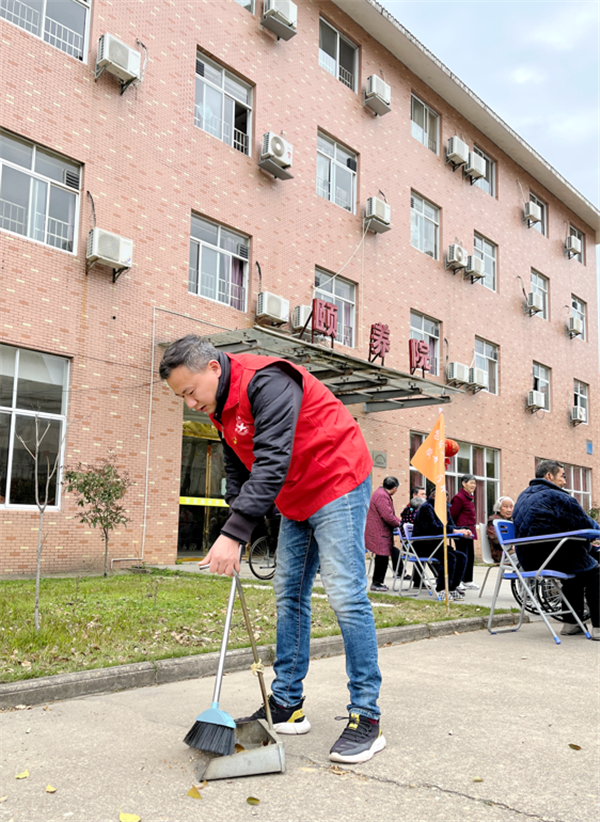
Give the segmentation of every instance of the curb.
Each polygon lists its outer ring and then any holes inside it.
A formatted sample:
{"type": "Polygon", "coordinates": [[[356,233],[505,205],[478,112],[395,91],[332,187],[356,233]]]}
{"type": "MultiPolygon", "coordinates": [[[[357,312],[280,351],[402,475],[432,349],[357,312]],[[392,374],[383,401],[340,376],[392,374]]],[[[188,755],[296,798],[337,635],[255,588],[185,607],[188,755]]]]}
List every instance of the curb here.
{"type": "MultiPolygon", "coordinates": [[[[183,680],[211,676],[216,673],[219,654],[215,652],[193,656],[130,664],[46,677],[0,685],[0,709],[13,708],[22,705],[31,705],[129,689],[160,685],[183,680]]],[[[424,624],[393,627],[377,630],[378,647],[401,644],[418,640],[482,630],[486,627],[487,619],[477,617],[424,624]]],[[[315,659],[344,654],[344,647],[341,635],[311,639],[310,658],[315,659]]],[[[251,648],[228,650],[224,669],[226,673],[248,669],[254,663],[251,648]]],[[[258,647],[259,656],[266,665],[272,665],[275,659],[275,645],[267,645],[258,647]]],[[[494,627],[513,624],[518,615],[502,614],[494,617],[493,622],[494,627]]],[[[525,621],[530,621],[525,614],[525,621]]]]}

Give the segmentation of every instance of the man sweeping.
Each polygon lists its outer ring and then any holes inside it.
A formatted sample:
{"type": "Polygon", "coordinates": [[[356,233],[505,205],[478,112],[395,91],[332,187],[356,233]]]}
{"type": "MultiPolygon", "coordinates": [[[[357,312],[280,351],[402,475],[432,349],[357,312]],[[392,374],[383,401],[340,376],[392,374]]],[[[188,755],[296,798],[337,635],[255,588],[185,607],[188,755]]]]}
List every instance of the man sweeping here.
{"type": "MultiPolygon", "coordinates": [[[[211,572],[230,575],[239,569],[239,544],[247,542],[257,522],[276,505],[282,515],[274,587],[277,609],[277,635],[275,675],[269,700],[275,730],[281,734],[307,734],[311,726],[303,711],[303,682],[309,667],[312,586],[318,567],[328,600],[336,615],[344,640],[350,697],[348,725],[330,750],[330,760],[346,763],[363,763],[385,747],[377,703],[381,681],[372,609],[366,593],[364,530],[370,495],[371,458],[358,424],[327,388],[303,368],[281,359],[247,354],[225,354],[197,336],[189,335],[173,343],[164,353],[159,374],[190,409],[209,414],[223,441],[230,515],[202,564],[208,564],[211,572]]],[[[236,720],[240,723],[266,717],[263,706],[251,716],[236,720]]]]}

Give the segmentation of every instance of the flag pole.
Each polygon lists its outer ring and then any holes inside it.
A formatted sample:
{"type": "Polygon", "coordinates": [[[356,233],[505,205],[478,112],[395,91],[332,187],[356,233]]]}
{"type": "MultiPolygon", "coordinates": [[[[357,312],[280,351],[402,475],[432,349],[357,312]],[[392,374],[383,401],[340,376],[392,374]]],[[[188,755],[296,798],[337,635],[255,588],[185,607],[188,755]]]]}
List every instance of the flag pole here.
{"type": "Polygon", "coordinates": [[[448,552],[447,529],[445,521],[443,524],[443,545],[444,567],[445,596],[447,614],[449,617],[449,590],[448,567],[448,552]]]}

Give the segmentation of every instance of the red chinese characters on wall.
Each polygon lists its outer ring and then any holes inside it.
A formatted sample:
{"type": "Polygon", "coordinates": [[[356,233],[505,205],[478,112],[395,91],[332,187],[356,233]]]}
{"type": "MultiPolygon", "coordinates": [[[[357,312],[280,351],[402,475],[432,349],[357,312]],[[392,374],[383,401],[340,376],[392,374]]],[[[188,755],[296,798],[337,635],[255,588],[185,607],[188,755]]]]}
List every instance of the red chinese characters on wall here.
{"type": "Polygon", "coordinates": [[[410,339],[409,342],[409,349],[410,367],[411,375],[417,369],[421,368],[423,372],[431,370],[431,356],[430,347],[428,343],[422,340],[410,339]]]}
{"type": "Polygon", "coordinates": [[[338,317],[338,306],[320,299],[313,299],[312,323],[312,331],[337,339],[338,317]]]}
{"type": "Polygon", "coordinates": [[[383,364],[385,356],[390,350],[390,330],[388,325],[381,323],[376,323],[371,325],[369,345],[369,361],[373,362],[377,357],[381,357],[382,363],[383,364]]]}

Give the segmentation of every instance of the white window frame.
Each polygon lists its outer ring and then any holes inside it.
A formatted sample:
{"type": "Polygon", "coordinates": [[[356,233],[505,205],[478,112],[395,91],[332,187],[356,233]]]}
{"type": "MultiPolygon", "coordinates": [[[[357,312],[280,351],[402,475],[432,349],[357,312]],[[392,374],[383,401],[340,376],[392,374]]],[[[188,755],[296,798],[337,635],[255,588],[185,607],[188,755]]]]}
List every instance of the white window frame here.
{"type": "Polygon", "coordinates": [[[587,304],[573,294],[571,294],[571,317],[581,319],[583,326],[583,332],[581,336],[582,341],[586,339],[587,327],[586,319],[587,309],[587,304]]]}
{"type": "Polygon", "coordinates": [[[218,134],[216,128],[211,129],[208,123],[204,122],[203,111],[204,103],[200,104],[197,100],[197,84],[196,82],[194,113],[194,125],[227,145],[248,156],[252,154],[251,136],[252,132],[253,92],[252,86],[240,77],[230,72],[218,63],[205,55],[201,52],[197,52],[195,78],[201,80],[209,89],[221,95],[221,109],[220,118],[213,116],[214,120],[219,120],[218,134]],[[247,120],[246,133],[235,128],[235,105],[245,108],[247,112],[247,120]],[[246,89],[247,95],[247,101],[242,100],[226,88],[227,78],[246,89]],[[228,101],[233,107],[233,112],[231,128],[231,135],[226,135],[226,122],[223,106],[228,101]],[[220,87],[214,80],[208,78],[199,71],[200,63],[209,67],[212,71],[220,73],[221,77],[220,87]]]}
{"type": "Polygon", "coordinates": [[[339,344],[349,348],[355,348],[356,318],[356,284],[351,281],[316,267],[315,276],[314,297],[332,303],[338,307],[338,334],[336,340],[339,344]],[[350,324],[345,324],[344,311],[345,306],[349,306],[350,324]],[[342,287],[348,287],[353,297],[349,298],[342,293],[342,287]],[[318,284],[318,280],[323,280],[318,284]]]}
{"type": "Polygon", "coordinates": [[[88,43],[91,12],[91,0],[68,0],[73,4],[85,9],[85,19],[83,35],[64,26],[46,15],[46,2],[44,2],[44,11],[40,14],[23,0],[0,0],[0,18],[25,31],[43,42],[56,48],[71,57],[87,64],[88,43]],[[81,39],[80,56],[74,53],[74,45],[64,40],[66,32],[81,39]],[[63,34],[63,40],[67,48],[63,48],[55,42],[59,34],[63,34]],[[36,27],[43,33],[38,34],[34,29],[36,27]],[[48,26],[49,32],[45,31],[48,26]]]}
{"type": "Polygon", "coordinates": [[[484,160],[486,165],[486,175],[477,179],[474,184],[491,196],[495,198],[495,162],[482,150],[475,145],[474,144],[473,152],[484,160]]]}
{"type": "Polygon", "coordinates": [[[532,223],[531,227],[544,236],[547,236],[547,207],[545,203],[532,193],[530,191],[530,202],[534,203],[540,207],[542,217],[541,221],[532,223]]]}
{"type": "Polygon", "coordinates": [[[534,361],[533,364],[533,379],[532,386],[533,390],[539,391],[544,395],[546,403],[545,407],[539,410],[550,412],[551,408],[551,369],[541,364],[534,361]]]}
{"type": "Polygon", "coordinates": [[[411,190],[411,246],[415,248],[435,260],[439,260],[439,235],[440,209],[432,203],[419,195],[415,192],[411,190]],[[435,248],[434,249],[434,254],[429,253],[425,248],[425,232],[426,222],[433,226],[435,248]],[[413,237],[416,229],[419,232],[418,245],[413,244],[413,237]],[[434,212],[434,216],[426,215],[426,207],[429,207],[434,212]]]}
{"type": "Polygon", "coordinates": [[[498,346],[479,337],[475,337],[475,367],[483,369],[488,376],[488,387],[487,392],[496,395],[499,393],[498,388],[498,346]],[[493,375],[493,380],[489,378],[493,375]]]}
{"type": "Polygon", "coordinates": [[[216,231],[217,241],[213,244],[206,240],[193,236],[193,227],[190,238],[190,250],[188,292],[193,295],[244,313],[247,311],[248,286],[248,265],[250,238],[226,227],[222,226],[196,214],[192,214],[192,227],[195,220],[205,224],[216,231]],[[218,255],[214,291],[217,296],[211,297],[206,293],[202,293],[202,259],[203,249],[207,249],[206,254],[218,255]],[[233,296],[231,278],[233,259],[241,260],[243,264],[243,280],[241,302],[241,307],[233,304],[241,298],[233,296]],[[223,248],[221,244],[223,240],[222,235],[223,231],[239,240],[239,244],[244,245],[248,250],[248,256],[223,248]],[[231,258],[229,262],[229,281],[221,280],[219,275],[221,270],[221,256],[231,258]],[[220,295],[225,293],[221,286],[221,281],[225,284],[227,299],[219,299],[220,295]],[[194,268],[192,257],[193,253],[197,255],[198,266],[194,268]]]}
{"type": "Polygon", "coordinates": [[[440,322],[418,311],[411,309],[410,314],[410,339],[422,340],[428,343],[430,348],[431,364],[431,370],[429,373],[433,376],[439,376],[440,322]],[[426,326],[427,322],[430,324],[428,328],[426,326]]]}
{"type": "Polygon", "coordinates": [[[581,244],[581,252],[576,254],[572,254],[572,259],[574,258],[582,264],[585,264],[585,236],[582,232],[577,229],[571,224],[569,227],[569,236],[573,236],[579,239],[581,244]]]}
{"type": "MultiPolygon", "coordinates": [[[[592,507],[591,474],[591,470],[586,467],[561,462],[565,472],[566,484],[563,489],[581,504],[585,511],[589,512],[592,507]],[[575,489],[576,482],[574,480],[576,474],[579,474],[579,480],[580,490],[575,489]],[[587,490],[582,490],[585,483],[587,490]]],[[[536,457],[535,462],[536,470],[540,462],[550,458],[546,457],[542,458],[536,457]]]]}
{"type": "Polygon", "coordinates": [[[416,95],[412,93],[411,98],[411,136],[438,156],[440,142],[439,138],[440,120],[439,114],[432,109],[416,95]],[[423,115],[424,127],[420,127],[414,118],[415,103],[423,108],[423,115]],[[433,124],[434,128],[430,128],[433,124]],[[434,135],[431,134],[434,130],[434,135]]]}
{"type": "Polygon", "coordinates": [[[254,0],[235,0],[235,2],[243,8],[248,11],[253,15],[254,13],[254,0]]]}
{"type": "Polygon", "coordinates": [[[532,292],[542,296],[544,306],[542,312],[536,312],[535,316],[539,317],[545,320],[549,320],[549,278],[532,268],[531,273],[530,287],[532,292]]]}
{"type": "Polygon", "coordinates": [[[484,260],[485,276],[477,281],[482,285],[495,292],[497,291],[497,246],[489,240],[476,232],[474,234],[474,256],[484,260]]]}
{"type": "MultiPolygon", "coordinates": [[[[23,351],[30,353],[29,349],[24,349],[0,343],[0,348],[10,349],[15,352],[14,369],[14,376],[11,405],[0,405],[0,416],[5,417],[10,417],[8,432],[8,448],[6,472],[6,495],[3,502],[0,502],[0,509],[39,511],[37,504],[10,503],[10,493],[15,441],[15,430],[18,418],[40,419],[40,434],[44,432],[46,422],[59,422],[59,463],[55,477],[55,504],[47,506],[46,511],[60,511],[62,472],[64,461],[66,421],[68,402],[68,394],[70,362],[67,358],[36,351],[30,352],[61,361],[64,365],[64,380],[62,388],[62,397],[61,414],[22,408],[17,405],[17,396],[20,356],[23,351]]],[[[43,496],[44,487],[40,486],[41,500],[43,496]]],[[[0,486],[0,493],[4,490],[0,486]]]]}
{"type": "Polygon", "coordinates": [[[318,131],[317,148],[317,194],[323,198],[332,202],[353,214],[356,212],[357,166],[358,158],[356,154],[322,133],[318,131]],[[350,175],[351,185],[351,202],[350,207],[339,201],[338,188],[336,184],[338,169],[342,169],[350,175]],[[327,162],[329,180],[319,176],[318,172],[319,162],[322,164],[327,162]],[[352,161],[354,168],[347,162],[352,161]]]}
{"type": "Polygon", "coordinates": [[[325,70],[353,91],[357,92],[358,66],[358,46],[342,34],[332,25],[320,16],[319,21],[319,66],[325,70]],[[334,58],[322,49],[320,45],[321,26],[326,26],[336,35],[336,57],[334,58]],[[342,41],[353,50],[353,67],[351,75],[347,68],[341,65],[340,56],[340,50],[342,41]]]}
{"type": "Polygon", "coordinates": [[[573,405],[577,407],[584,407],[586,414],[585,424],[589,424],[589,385],[580,381],[574,378],[574,400],[573,405]]]}
{"type": "MultiPolygon", "coordinates": [[[[39,181],[47,186],[46,199],[44,207],[44,240],[37,239],[32,236],[2,226],[5,219],[9,224],[21,222],[12,217],[13,211],[9,209],[6,217],[4,213],[6,205],[22,208],[16,204],[0,199],[0,233],[5,233],[73,256],[77,256],[79,218],[82,166],[77,162],[29,141],[17,135],[11,134],[0,129],[0,137],[5,136],[27,145],[32,148],[31,168],[0,158],[0,194],[2,189],[3,168],[12,169],[30,177],[30,192],[31,190],[31,181],[39,181]],[[73,195],[75,199],[75,205],[72,229],[72,250],[62,248],[47,241],[49,236],[57,236],[49,233],[49,225],[50,219],[71,228],[69,223],[49,217],[50,201],[51,192],[53,187],[73,195]],[[73,188],[35,171],[36,154],[39,149],[61,161],[69,163],[79,167],[79,187],[73,188]]],[[[33,207],[29,204],[28,226],[35,217],[33,207]]],[[[30,204],[34,195],[30,194],[30,204]]]]}

